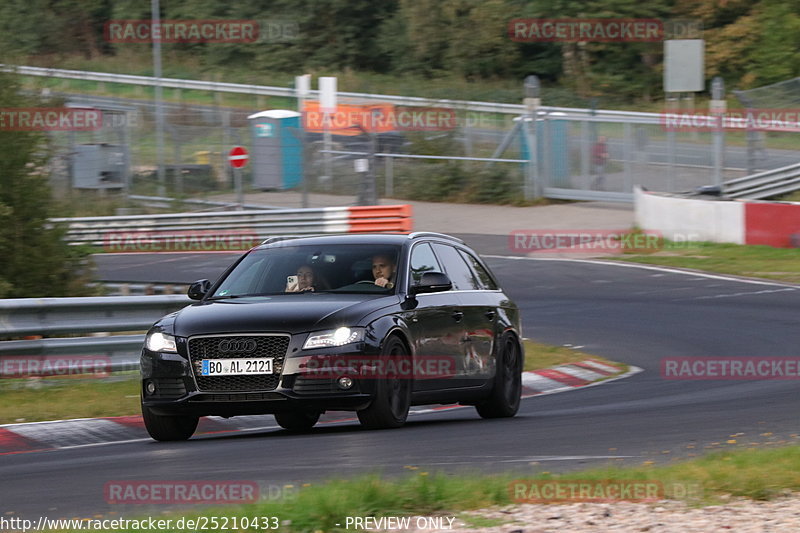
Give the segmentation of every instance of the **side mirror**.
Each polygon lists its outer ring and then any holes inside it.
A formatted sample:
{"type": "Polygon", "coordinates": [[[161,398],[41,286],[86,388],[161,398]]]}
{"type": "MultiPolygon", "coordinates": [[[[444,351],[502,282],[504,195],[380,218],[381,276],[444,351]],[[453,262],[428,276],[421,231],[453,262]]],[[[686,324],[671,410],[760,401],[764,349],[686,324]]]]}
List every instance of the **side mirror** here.
{"type": "Polygon", "coordinates": [[[452,289],[452,283],[446,274],[438,272],[424,272],[419,282],[419,283],[411,286],[409,291],[411,295],[426,293],[442,292],[452,289]]]}
{"type": "Polygon", "coordinates": [[[204,279],[193,282],[190,286],[187,293],[189,298],[195,300],[200,300],[207,294],[211,287],[211,282],[207,279],[204,279]]]}

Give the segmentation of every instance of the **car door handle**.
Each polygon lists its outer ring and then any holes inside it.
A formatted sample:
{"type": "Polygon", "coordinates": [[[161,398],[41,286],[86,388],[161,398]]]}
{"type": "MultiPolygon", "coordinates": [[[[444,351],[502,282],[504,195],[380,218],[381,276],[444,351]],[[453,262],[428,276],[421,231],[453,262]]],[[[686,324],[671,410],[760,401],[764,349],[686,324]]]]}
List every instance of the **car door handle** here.
{"type": "Polygon", "coordinates": [[[456,311],[451,314],[451,315],[456,322],[460,322],[462,320],[464,313],[460,311],[456,311]]]}
{"type": "Polygon", "coordinates": [[[496,313],[493,310],[489,310],[485,312],[485,317],[486,315],[487,319],[492,320],[494,319],[496,313]]]}

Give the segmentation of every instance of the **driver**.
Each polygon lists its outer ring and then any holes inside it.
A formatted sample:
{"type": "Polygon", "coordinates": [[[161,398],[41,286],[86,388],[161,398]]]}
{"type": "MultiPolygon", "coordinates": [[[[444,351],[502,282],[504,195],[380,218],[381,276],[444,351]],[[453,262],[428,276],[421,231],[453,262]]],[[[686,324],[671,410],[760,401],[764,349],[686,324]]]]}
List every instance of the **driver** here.
{"type": "Polygon", "coordinates": [[[372,257],[372,272],[375,279],[374,284],[391,290],[394,286],[396,271],[396,264],[391,256],[384,254],[378,254],[372,257]]]}

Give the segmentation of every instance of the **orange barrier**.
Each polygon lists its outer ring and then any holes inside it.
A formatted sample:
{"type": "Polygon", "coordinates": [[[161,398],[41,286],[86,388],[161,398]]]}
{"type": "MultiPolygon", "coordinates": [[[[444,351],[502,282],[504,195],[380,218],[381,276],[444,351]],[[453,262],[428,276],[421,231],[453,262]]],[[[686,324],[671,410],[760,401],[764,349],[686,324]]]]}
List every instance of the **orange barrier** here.
{"type": "Polygon", "coordinates": [[[407,233],[412,231],[413,222],[411,205],[402,204],[400,205],[356,206],[348,208],[349,214],[348,220],[350,233],[388,232],[407,233]]]}

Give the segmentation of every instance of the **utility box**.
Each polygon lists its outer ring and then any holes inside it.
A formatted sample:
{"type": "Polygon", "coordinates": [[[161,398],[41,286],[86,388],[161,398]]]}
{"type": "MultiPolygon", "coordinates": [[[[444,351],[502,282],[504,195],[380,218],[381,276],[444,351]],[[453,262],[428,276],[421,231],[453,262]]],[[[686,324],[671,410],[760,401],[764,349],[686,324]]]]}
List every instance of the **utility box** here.
{"type": "Polygon", "coordinates": [[[257,189],[289,189],[297,187],[302,182],[303,172],[303,132],[300,113],[288,110],[269,110],[250,115],[252,145],[251,156],[253,187],[257,189]]]}
{"type": "Polygon", "coordinates": [[[73,188],[82,189],[104,189],[123,188],[125,184],[125,178],[128,172],[128,163],[129,159],[126,146],[101,143],[99,144],[82,144],[73,146],[70,156],[70,173],[73,188]]]}

